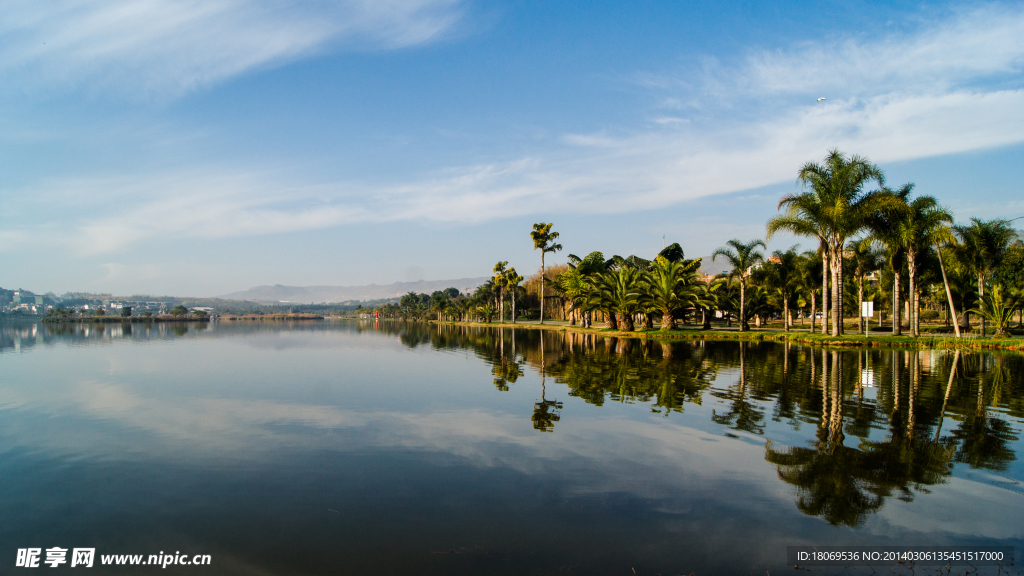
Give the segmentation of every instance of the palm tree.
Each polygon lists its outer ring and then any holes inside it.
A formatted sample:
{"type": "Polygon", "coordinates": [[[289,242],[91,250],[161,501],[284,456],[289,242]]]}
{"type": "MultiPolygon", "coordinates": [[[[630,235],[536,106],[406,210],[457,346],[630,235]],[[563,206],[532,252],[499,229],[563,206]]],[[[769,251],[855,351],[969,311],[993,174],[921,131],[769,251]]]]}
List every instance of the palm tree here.
{"type": "MultiPolygon", "coordinates": [[[[784,214],[772,217],[768,220],[766,237],[769,241],[773,235],[781,231],[789,232],[798,236],[808,236],[818,240],[819,246],[817,253],[821,258],[822,270],[820,276],[822,303],[822,334],[827,333],[828,301],[829,252],[827,235],[828,223],[826,210],[821,198],[809,191],[799,195],[787,195],[780,200],[777,209],[788,208],[784,214]]],[[[814,325],[816,305],[815,298],[817,289],[806,282],[814,268],[807,266],[805,270],[804,278],[806,287],[811,293],[811,333],[814,333],[814,325]]]]}
{"type": "Polygon", "coordinates": [[[688,265],[678,261],[671,261],[663,256],[658,256],[652,264],[651,269],[646,275],[647,295],[651,302],[652,307],[661,311],[661,330],[675,329],[675,311],[698,302],[696,269],[699,265],[699,261],[692,261],[688,265]]]}
{"type": "Polygon", "coordinates": [[[511,304],[512,322],[514,325],[516,322],[516,296],[518,291],[521,290],[521,282],[526,279],[520,275],[519,276],[514,267],[511,267],[505,273],[505,285],[507,289],[511,294],[512,298],[511,304]]]}
{"type": "MultiPolygon", "coordinates": [[[[954,230],[962,243],[956,250],[957,258],[976,275],[979,297],[984,298],[986,281],[1000,265],[1013,241],[1018,237],[1007,220],[995,220],[983,221],[972,217],[970,225],[955,226],[954,230]]],[[[984,338],[986,327],[984,314],[982,317],[981,334],[984,338]]]]}
{"type": "Polygon", "coordinates": [[[538,223],[533,225],[533,230],[531,233],[531,237],[534,243],[535,249],[540,249],[542,253],[541,282],[540,287],[540,323],[543,324],[544,320],[544,288],[546,279],[545,276],[545,257],[546,253],[553,253],[562,249],[562,245],[554,242],[559,236],[559,233],[550,231],[554,223],[538,223]]]}
{"type": "MultiPolygon", "coordinates": [[[[861,240],[851,240],[847,246],[847,252],[852,255],[853,273],[857,281],[859,309],[863,310],[864,296],[864,282],[867,275],[880,269],[883,263],[882,253],[871,243],[866,243],[861,240]]],[[[865,319],[860,317],[860,332],[865,333],[867,329],[865,319]]]]}
{"type": "Polygon", "coordinates": [[[499,261],[494,267],[492,280],[498,291],[499,304],[498,308],[499,314],[499,321],[504,324],[504,296],[507,290],[507,269],[508,261],[499,261]]]}
{"type": "Polygon", "coordinates": [[[856,155],[848,157],[834,148],[828,153],[823,164],[808,162],[799,170],[798,181],[804,186],[804,193],[783,196],[777,208],[787,207],[786,213],[770,219],[767,226],[769,237],[777,231],[787,231],[795,234],[817,238],[823,249],[823,260],[826,268],[823,277],[823,295],[828,292],[828,278],[831,274],[832,334],[837,336],[843,333],[842,311],[843,261],[843,249],[848,238],[855,235],[865,227],[868,216],[881,207],[878,194],[863,190],[869,182],[876,181],[880,187],[884,186],[884,177],[880,169],[862,157],[856,155]]]}
{"type": "Polygon", "coordinates": [[[568,257],[569,270],[560,275],[557,280],[560,290],[569,298],[573,308],[579,315],[582,327],[590,327],[593,311],[599,310],[601,306],[596,287],[603,273],[607,271],[606,262],[603,255],[599,250],[591,253],[582,259],[572,253],[568,257]]]}
{"type": "MultiPolygon", "coordinates": [[[[826,265],[827,261],[818,259],[818,253],[815,251],[808,251],[802,254],[802,264],[799,270],[799,284],[802,289],[807,291],[810,302],[810,333],[814,333],[815,329],[815,325],[817,305],[816,299],[818,290],[823,287],[822,276],[822,266],[826,265]]],[[[823,325],[827,323],[824,320],[825,315],[823,315],[823,325]]],[[[823,309],[825,308],[823,299],[823,309]]]]}
{"type": "Polygon", "coordinates": [[[974,311],[984,319],[991,320],[996,330],[994,336],[1005,336],[1009,334],[1008,329],[1017,308],[1021,306],[1022,302],[1021,296],[1017,294],[1006,294],[1000,285],[996,284],[989,293],[982,296],[979,308],[974,311]]]}
{"type": "Polygon", "coordinates": [[[724,247],[718,249],[711,255],[714,262],[719,255],[727,259],[733,268],[729,275],[738,278],[740,283],[740,332],[749,330],[745,312],[746,305],[745,296],[746,281],[751,267],[764,261],[764,254],[756,249],[760,247],[766,249],[765,243],[757,238],[745,244],[738,239],[734,239],[725,243],[733,249],[724,247]]]}
{"type": "MultiPolygon", "coordinates": [[[[902,243],[906,248],[908,272],[910,307],[911,316],[910,320],[912,335],[916,337],[920,335],[920,313],[919,290],[917,284],[919,259],[925,251],[941,242],[948,242],[952,240],[952,234],[949,226],[953,224],[953,216],[949,210],[939,205],[934,197],[925,195],[918,197],[907,203],[908,210],[900,228],[900,233],[903,237],[902,243]]],[[[903,188],[908,190],[914,185],[910,184],[903,188]]]]}
{"type": "Polygon", "coordinates": [[[492,318],[496,312],[493,306],[488,303],[483,305],[477,306],[476,311],[480,318],[482,318],[484,322],[490,323],[492,318]]]}
{"type": "Polygon", "coordinates": [[[600,290],[602,299],[606,304],[612,314],[618,313],[620,318],[619,328],[624,331],[629,332],[634,330],[633,317],[641,308],[641,286],[642,280],[640,272],[634,268],[624,266],[615,271],[609,272],[604,275],[600,290]]]}
{"type": "Polygon", "coordinates": [[[697,305],[702,313],[702,330],[711,330],[711,313],[717,301],[719,290],[723,287],[723,282],[714,280],[706,281],[701,280],[696,287],[697,305]]]}
{"type": "Polygon", "coordinates": [[[869,234],[862,242],[868,244],[877,243],[884,248],[884,256],[893,274],[892,312],[893,335],[902,335],[901,289],[902,271],[907,256],[906,229],[910,211],[908,199],[913,189],[914,184],[907,184],[897,190],[886,189],[890,201],[885,209],[876,211],[868,217],[867,226],[869,234]]]}
{"type": "Polygon", "coordinates": [[[793,246],[788,251],[774,250],[771,260],[763,267],[765,275],[764,279],[767,285],[778,292],[783,304],[784,331],[789,332],[791,325],[791,321],[789,304],[794,291],[799,286],[801,257],[797,251],[799,246],[793,246]]]}

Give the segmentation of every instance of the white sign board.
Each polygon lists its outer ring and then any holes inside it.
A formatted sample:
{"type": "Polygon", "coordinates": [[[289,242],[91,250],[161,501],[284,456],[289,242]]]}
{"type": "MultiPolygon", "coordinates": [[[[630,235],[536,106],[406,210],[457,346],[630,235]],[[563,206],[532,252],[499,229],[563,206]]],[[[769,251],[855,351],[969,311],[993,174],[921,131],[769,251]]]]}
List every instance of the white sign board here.
{"type": "Polygon", "coordinates": [[[862,302],[862,317],[873,317],[873,302],[869,301],[862,302]]]}

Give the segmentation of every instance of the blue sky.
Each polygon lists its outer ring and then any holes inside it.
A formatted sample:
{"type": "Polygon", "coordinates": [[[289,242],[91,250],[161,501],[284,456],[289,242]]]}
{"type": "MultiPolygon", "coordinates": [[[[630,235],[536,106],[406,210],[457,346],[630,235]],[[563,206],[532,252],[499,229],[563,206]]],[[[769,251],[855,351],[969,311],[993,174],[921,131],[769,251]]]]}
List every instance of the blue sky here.
{"type": "MultiPolygon", "coordinates": [[[[345,285],[486,275],[498,259],[529,273],[540,264],[527,234],[533,222],[554,222],[567,253],[654,254],[664,241],[679,241],[690,256],[706,255],[730,238],[760,237],[780,195],[794,190],[796,169],[834,147],[867,156],[884,168],[891,183],[912,182],[953,209],[959,219],[1024,216],[1020,182],[1024,180],[1024,3],[834,2],[631,3],[477,2],[467,0],[191,1],[56,0],[48,3],[3,1],[0,23],[0,286],[43,291],[77,290],[209,296],[262,284],[345,285]]],[[[801,241],[779,237],[772,248],[801,241]]]]}

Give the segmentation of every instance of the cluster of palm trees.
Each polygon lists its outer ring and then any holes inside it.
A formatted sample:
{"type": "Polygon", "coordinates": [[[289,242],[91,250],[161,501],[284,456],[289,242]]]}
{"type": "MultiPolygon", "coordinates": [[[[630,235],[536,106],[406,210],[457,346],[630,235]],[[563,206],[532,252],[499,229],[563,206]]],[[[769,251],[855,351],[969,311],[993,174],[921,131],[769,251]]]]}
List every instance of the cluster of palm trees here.
{"type": "Polygon", "coordinates": [[[590,328],[596,314],[603,318],[606,327],[623,331],[634,331],[637,323],[644,329],[652,329],[655,318],[660,317],[661,328],[667,330],[676,328],[676,321],[688,311],[700,310],[705,313],[704,322],[710,322],[708,312],[715,307],[715,287],[703,281],[699,273],[701,259],[686,259],[681,247],[675,243],[663,249],[652,261],[633,256],[625,258],[616,255],[606,260],[601,252],[593,252],[583,258],[569,254],[569,267],[550,282],[567,301],[570,322],[590,328]]]}
{"type": "Polygon", "coordinates": [[[710,329],[712,318],[721,318],[729,326],[735,319],[741,331],[750,330],[750,321],[781,317],[784,330],[790,330],[796,318],[809,321],[812,333],[820,313],[822,334],[843,335],[846,318],[856,318],[859,332],[869,330],[860,310],[866,301],[888,314],[893,334],[902,334],[905,326],[914,337],[921,334],[922,311],[927,318],[944,317],[959,337],[961,329],[970,329],[970,314],[980,315],[983,337],[990,322],[999,336],[1007,334],[1014,313],[1024,316],[1024,245],[1009,221],[971,219],[968,224],[955,225],[953,214],[932,196],[914,194],[914,184],[888,188],[882,170],[865,158],[831,150],[822,162],[808,162],[798,170],[799,191],[779,199],[779,214],[768,220],[766,239],[732,240],[712,254],[713,261],[726,260],[732,270],[715,276],[700,274],[701,259],[686,259],[679,244],[669,245],[651,261],[634,256],[606,258],[598,251],[581,258],[571,253],[561,271],[546,269],[545,256],[563,249],[551,223],[535,223],[530,235],[535,249],[542,251],[540,274],[526,280],[504,261],[496,263],[491,279],[469,296],[452,289],[428,295],[409,294],[396,305],[385,307],[385,314],[406,318],[506,320],[506,302],[510,302],[512,323],[518,318],[517,302],[529,301],[528,313],[545,321],[545,304],[557,299],[559,316],[589,328],[596,318],[610,328],[627,331],[652,328],[656,319],[666,331],[691,317],[710,329]],[[782,232],[811,238],[817,246],[802,253],[797,246],[767,254],[766,242],[782,232]]]}
{"type": "Polygon", "coordinates": [[[813,333],[820,300],[823,334],[843,335],[846,317],[856,317],[861,333],[868,327],[860,312],[865,301],[889,308],[893,334],[902,334],[904,322],[913,336],[921,335],[922,300],[931,305],[930,315],[945,315],[959,336],[961,325],[968,329],[972,312],[981,316],[982,337],[990,321],[999,335],[1007,334],[1013,313],[1024,315],[1024,245],[1009,221],[972,219],[968,225],[955,225],[952,213],[931,196],[914,194],[913,183],[894,189],[887,187],[883,172],[865,158],[831,150],[822,163],[808,162],[797,173],[802,191],[782,197],[778,206],[781,213],[768,221],[766,240],[784,231],[816,240],[816,250],[800,253],[797,246],[767,255],[765,240],[731,240],[712,254],[712,260],[725,259],[733,269],[714,278],[699,276],[700,259],[687,261],[677,243],[667,248],[652,261],[634,257],[605,259],[599,251],[582,258],[570,254],[568,269],[548,282],[570,306],[569,319],[589,327],[594,313],[600,313],[608,327],[631,332],[638,321],[647,330],[660,315],[662,329],[674,329],[677,320],[698,313],[707,329],[714,310],[730,324],[735,316],[741,331],[749,329],[749,320],[781,316],[785,331],[793,326],[793,310],[807,309],[813,333]]]}
{"type": "MultiPolygon", "coordinates": [[[[902,315],[900,298],[907,297],[907,324],[913,336],[921,335],[921,298],[941,280],[949,311],[958,335],[961,321],[967,321],[967,314],[975,312],[982,316],[982,333],[984,337],[986,320],[992,320],[999,334],[1006,334],[1011,314],[1021,305],[1020,283],[998,282],[986,298],[985,286],[994,280],[995,274],[1015,252],[1018,260],[1023,247],[1009,221],[972,219],[969,225],[955,226],[953,214],[932,196],[913,194],[914,184],[906,184],[897,189],[888,188],[881,170],[861,156],[847,156],[833,149],[822,163],[809,162],[800,169],[797,180],[804,186],[800,193],[783,196],[778,206],[783,213],[770,219],[767,225],[767,237],[783,231],[816,239],[823,272],[821,276],[823,308],[830,308],[832,336],[843,334],[845,271],[851,268],[857,277],[859,300],[863,302],[863,282],[868,274],[882,270],[891,278],[891,308],[894,318],[902,315]],[[959,315],[943,257],[944,250],[948,253],[951,266],[957,275],[971,274],[977,278],[977,295],[960,290],[959,315]],[[905,291],[900,285],[905,276],[907,283],[905,291]]],[[[893,334],[901,334],[903,321],[893,321],[893,334]]]]}

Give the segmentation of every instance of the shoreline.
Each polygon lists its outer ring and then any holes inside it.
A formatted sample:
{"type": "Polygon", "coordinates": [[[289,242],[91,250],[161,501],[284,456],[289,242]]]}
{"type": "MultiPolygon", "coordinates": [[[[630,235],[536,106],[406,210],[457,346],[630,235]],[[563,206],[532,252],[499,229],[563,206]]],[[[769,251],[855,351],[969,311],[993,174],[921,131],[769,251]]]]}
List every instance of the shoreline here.
{"type": "Polygon", "coordinates": [[[71,318],[63,318],[45,317],[36,321],[46,324],[98,323],[144,323],[149,322],[156,323],[179,322],[210,322],[212,318],[208,317],[201,318],[195,317],[184,317],[162,316],[141,317],[100,316],[71,318]]]}
{"type": "Polygon", "coordinates": [[[664,331],[657,328],[651,330],[628,332],[603,328],[585,328],[564,324],[539,324],[532,320],[527,323],[444,321],[430,320],[430,323],[478,327],[499,327],[546,330],[591,334],[606,337],[664,340],[747,340],[785,342],[830,347],[886,347],[928,349],[997,350],[1016,352],[1024,352],[1024,338],[980,339],[949,336],[924,335],[917,338],[905,335],[873,334],[867,338],[861,333],[847,334],[837,337],[802,331],[753,330],[742,332],[735,330],[725,330],[679,329],[664,331]]]}

